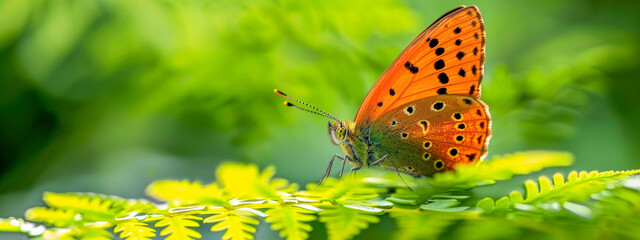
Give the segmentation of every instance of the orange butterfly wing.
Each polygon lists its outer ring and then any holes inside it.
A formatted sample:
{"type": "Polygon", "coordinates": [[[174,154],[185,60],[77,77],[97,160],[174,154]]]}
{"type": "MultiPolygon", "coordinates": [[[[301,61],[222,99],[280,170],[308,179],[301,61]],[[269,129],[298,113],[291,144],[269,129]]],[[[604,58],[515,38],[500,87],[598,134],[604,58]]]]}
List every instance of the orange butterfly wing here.
{"type": "Polygon", "coordinates": [[[378,119],[382,115],[394,109],[407,103],[441,94],[449,94],[464,95],[479,98],[480,94],[480,85],[483,75],[483,67],[485,56],[485,37],[484,24],[480,12],[476,6],[462,6],[451,11],[443,16],[418,35],[391,65],[372,88],[363,101],[355,117],[355,123],[360,124],[378,119]]]}

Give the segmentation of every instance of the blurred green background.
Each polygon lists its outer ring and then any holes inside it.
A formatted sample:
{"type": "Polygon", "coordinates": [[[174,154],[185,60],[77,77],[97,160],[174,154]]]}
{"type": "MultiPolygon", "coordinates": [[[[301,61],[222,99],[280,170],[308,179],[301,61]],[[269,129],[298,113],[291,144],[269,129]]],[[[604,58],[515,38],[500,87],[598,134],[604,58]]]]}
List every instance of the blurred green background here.
{"type": "MultiPolygon", "coordinates": [[[[271,92],[275,88],[315,105],[343,119],[352,119],[362,99],[383,71],[414,37],[442,14],[458,5],[478,5],[485,20],[487,35],[487,55],[481,99],[489,105],[493,120],[493,135],[488,156],[534,149],[562,150],[574,153],[577,160],[572,170],[599,170],[640,168],[640,77],[640,2],[636,0],[618,1],[438,1],[341,1],[333,0],[317,1],[257,0],[253,1],[157,0],[0,0],[0,217],[22,216],[26,208],[39,204],[42,192],[97,192],[131,198],[144,197],[143,188],[153,180],[170,178],[212,181],[215,167],[223,161],[240,161],[277,167],[279,176],[302,184],[318,180],[332,155],[341,151],[331,144],[326,135],[326,119],[282,106],[282,99],[271,92]]],[[[519,186],[506,184],[489,189],[502,196],[519,186]]],[[[383,220],[374,231],[385,231],[393,222],[383,220]]]]}

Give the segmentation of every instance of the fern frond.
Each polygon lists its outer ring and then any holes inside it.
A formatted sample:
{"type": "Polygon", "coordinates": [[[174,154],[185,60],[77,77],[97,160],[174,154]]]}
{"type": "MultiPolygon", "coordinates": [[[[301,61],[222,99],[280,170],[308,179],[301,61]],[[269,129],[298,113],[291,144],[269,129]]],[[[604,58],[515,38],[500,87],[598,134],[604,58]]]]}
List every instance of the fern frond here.
{"type": "Polygon", "coordinates": [[[378,216],[372,215],[368,212],[361,211],[341,206],[332,206],[330,207],[325,207],[323,212],[319,213],[319,220],[325,223],[328,233],[330,239],[335,240],[350,239],[359,234],[362,229],[366,229],[370,223],[378,223],[380,220],[378,216]]]}
{"type": "Polygon", "coordinates": [[[637,216],[640,216],[640,174],[626,179],[622,182],[622,186],[612,189],[606,190],[592,196],[596,201],[591,205],[597,215],[600,215],[602,220],[601,228],[599,235],[601,239],[634,239],[640,237],[640,218],[637,216]]]}
{"type": "Polygon", "coordinates": [[[89,228],[85,229],[81,229],[77,235],[78,236],[77,238],[81,240],[108,240],[112,239],[112,236],[110,232],[102,228],[89,228]]]}
{"type": "Polygon", "coordinates": [[[421,178],[425,181],[412,181],[414,184],[411,191],[405,187],[401,188],[397,188],[394,194],[386,200],[398,205],[415,206],[420,205],[424,203],[435,195],[441,194],[448,195],[453,195],[465,198],[470,196],[468,190],[474,187],[492,184],[497,180],[507,180],[518,174],[526,174],[531,172],[540,170],[546,167],[569,165],[573,160],[572,155],[567,153],[539,151],[530,151],[507,155],[500,157],[495,157],[490,161],[483,162],[476,166],[470,165],[459,165],[455,171],[436,174],[431,178],[421,178]]]}
{"type": "Polygon", "coordinates": [[[33,223],[24,221],[23,219],[10,217],[5,219],[0,217],[0,232],[7,232],[24,233],[32,237],[37,237],[45,239],[59,239],[76,240],[73,236],[76,232],[75,228],[48,228],[43,225],[37,225],[33,223]]]}
{"type": "Polygon", "coordinates": [[[539,186],[532,180],[525,182],[526,193],[526,197],[523,202],[525,204],[535,204],[554,201],[561,202],[573,201],[574,202],[583,201],[587,199],[593,194],[606,189],[606,183],[622,179],[635,174],[640,173],[640,170],[633,170],[629,171],[607,171],[603,172],[593,171],[588,173],[584,171],[579,172],[573,171],[568,174],[566,182],[562,174],[555,174],[553,177],[553,183],[547,177],[543,176],[538,179],[539,186]]]}
{"type": "Polygon", "coordinates": [[[44,193],[43,200],[47,205],[53,208],[73,210],[75,212],[82,214],[82,219],[85,221],[112,221],[117,215],[119,213],[123,211],[123,204],[125,201],[121,199],[116,200],[116,197],[108,198],[94,194],[69,193],[63,194],[46,192],[48,193],[44,193]]]}
{"type": "Polygon", "coordinates": [[[446,228],[453,224],[458,220],[464,218],[464,216],[456,213],[424,212],[417,211],[403,211],[399,212],[390,212],[390,217],[394,218],[398,227],[398,231],[394,235],[393,239],[404,239],[408,240],[417,239],[437,239],[440,234],[446,230],[446,228]]]}
{"type": "Polygon", "coordinates": [[[226,192],[235,197],[243,199],[254,199],[258,198],[269,199],[280,199],[282,194],[287,195],[297,190],[297,184],[289,184],[287,180],[284,179],[272,178],[275,173],[275,168],[271,166],[264,169],[262,173],[259,172],[257,166],[239,163],[225,163],[218,167],[216,174],[218,180],[226,192]]]}
{"type": "Polygon", "coordinates": [[[503,197],[494,202],[492,198],[485,198],[477,203],[477,207],[488,213],[494,211],[503,212],[512,210],[533,211],[540,208],[556,212],[563,208],[579,216],[587,218],[591,217],[591,211],[588,207],[574,203],[584,201],[588,199],[594,194],[601,192],[607,188],[607,183],[609,183],[623,179],[635,174],[640,173],[640,170],[633,170],[629,171],[612,171],[600,172],[594,171],[587,173],[585,170],[579,173],[575,171],[569,172],[566,181],[561,173],[554,174],[552,181],[546,176],[540,176],[537,183],[531,180],[524,182],[526,198],[519,192],[515,191],[510,193],[508,197],[503,197]]]}
{"type": "MultiPolygon", "coordinates": [[[[354,178],[339,180],[335,178],[326,178],[322,185],[317,186],[315,183],[306,185],[308,190],[295,193],[295,196],[297,196],[311,199],[327,201],[335,203],[339,202],[352,201],[351,203],[371,200],[379,197],[380,191],[385,189],[373,187],[375,186],[367,186],[363,181],[363,177],[354,177],[354,178]]],[[[364,174],[360,175],[364,177],[364,174]]]]}
{"type": "Polygon", "coordinates": [[[23,219],[11,217],[9,218],[0,218],[0,232],[24,232],[21,230],[21,226],[25,223],[23,219]]]}
{"type": "Polygon", "coordinates": [[[126,221],[118,223],[114,228],[114,233],[120,233],[119,237],[128,240],[150,240],[156,236],[156,230],[152,228],[148,227],[148,223],[132,220],[130,221],[126,221]]]}
{"type": "Polygon", "coordinates": [[[459,188],[464,188],[466,189],[474,187],[493,183],[498,180],[506,180],[510,179],[515,175],[527,174],[544,168],[570,165],[573,161],[573,157],[570,153],[543,151],[530,151],[506,155],[499,157],[495,157],[489,161],[480,162],[477,166],[469,165],[460,165],[456,167],[456,171],[440,173],[433,176],[435,177],[424,179],[431,185],[436,188],[444,189],[459,188]]]}
{"type": "Polygon", "coordinates": [[[429,203],[421,205],[420,209],[425,210],[431,211],[448,212],[460,212],[469,209],[469,207],[467,206],[458,206],[462,203],[459,200],[455,199],[431,199],[433,200],[429,200],[429,203]]]}
{"type": "Polygon", "coordinates": [[[203,186],[200,182],[191,182],[187,180],[180,181],[170,180],[159,180],[151,183],[145,190],[146,194],[160,201],[170,202],[176,205],[186,205],[194,203],[210,203],[216,205],[225,205],[230,198],[231,197],[225,196],[221,188],[215,183],[203,186]]]}
{"type": "Polygon", "coordinates": [[[256,229],[255,225],[259,225],[259,221],[250,216],[255,215],[250,211],[240,209],[234,210],[221,209],[220,213],[206,218],[204,219],[203,223],[216,223],[211,227],[210,231],[219,231],[226,230],[222,238],[222,239],[226,240],[230,239],[235,240],[254,239],[253,233],[255,233],[256,229]]]}
{"type": "Polygon", "coordinates": [[[527,152],[495,159],[476,168],[462,167],[454,172],[438,174],[432,178],[407,178],[405,183],[411,187],[411,191],[395,172],[369,169],[341,181],[330,177],[322,186],[308,185],[305,191],[295,191],[296,185],[273,177],[274,171],[271,167],[259,172],[256,166],[241,164],[225,164],[216,171],[220,183],[202,184],[198,182],[165,180],[152,183],[146,190],[149,195],[165,203],[155,205],[146,200],[128,199],[96,194],[70,193],[46,193],[43,198],[48,207],[33,207],[26,212],[26,219],[44,223],[40,225],[13,218],[0,220],[0,231],[25,233],[33,237],[48,239],[80,239],[103,240],[112,238],[109,228],[121,238],[128,240],[151,240],[159,235],[171,240],[201,238],[201,234],[195,230],[201,223],[213,223],[210,231],[224,231],[222,239],[253,239],[261,217],[285,239],[307,239],[312,228],[309,222],[317,219],[325,225],[330,239],[351,239],[372,224],[380,221],[379,215],[389,213],[399,226],[394,236],[398,239],[460,238],[471,234],[478,239],[491,238],[516,238],[524,236],[535,238],[605,238],[609,239],[632,238],[640,234],[640,176],[631,176],[640,172],[636,170],[620,172],[572,172],[567,175],[557,174],[550,178],[542,176],[535,181],[526,181],[524,194],[516,190],[499,199],[485,198],[474,204],[479,209],[470,209],[472,188],[537,170],[543,167],[564,165],[571,161],[571,155],[545,152],[527,152]],[[499,232],[483,231],[481,235],[472,232],[487,228],[500,228],[499,232]],[[156,221],[154,227],[162,228],[159,234],[148,224],[156,221]],[[199,215],[208,216],[204,220],[199,215]]]}
{"type": "Polygon", "coordinates": [[[79,222],[81,219],[81,215],[71,210],[59,209],[52,209],[44,207],[34,207],[26,211],[25,216],[27,220],[38,222],[43,222],[49,225],[52,225],[56,227],[68,227],[73,224],[79,222]]]}
{"type": "Polygon", "coordinates": [[[169,240],[190,240],[194,239],[201,238],[201,234],[191,228],[200,226],[199,221],[203,219],[197,216],[189,215],[177,215],[173,216],[169,216],[155,223],[155,227],[165,227],[160,233],[161,236],[168,236],[164,239],[169,240]]]}
{"type": "Polygon", "coordinates": [[[543,235],[536,237],[529,229],[538,225],[534,222],[527,222],[525,227],[518,227],[515,222],[500,218],[482,219],[471,219],[467,218],[464,220],[456,223],[456,229],[441,239],[456,239],[475,240],[498,239],[522,239],[522,231],[529,230],[528,233],[524,239],[543,239],[547,240],[554,239],[560,240],[567,239],[566,236],[562,237],[562,235],[553,234],[543,235]]]}
{"type": "Polygon", "coordinates": [[[313,229],[307,222],[317,219],[315,215],[311,215],[312,211],[303,208],[290,205],[284,205],[284,206],[277,208],[267,210],[265,214],[269,215],[266,219],[266,221],[272,224],[270,228],[280,231],[280,236],[289,240],[308,239],[308,234],[313,229]]]}

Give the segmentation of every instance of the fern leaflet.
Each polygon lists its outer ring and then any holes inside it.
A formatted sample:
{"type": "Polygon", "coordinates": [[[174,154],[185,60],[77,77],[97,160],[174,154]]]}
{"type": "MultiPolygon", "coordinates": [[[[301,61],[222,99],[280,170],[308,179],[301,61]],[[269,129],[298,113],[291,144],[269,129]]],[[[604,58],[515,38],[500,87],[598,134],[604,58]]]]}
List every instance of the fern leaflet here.
{"type": "Polygon", "coordinates": [[[164,239],[169,240],[189,240],[199,238],[201,238],[201,234],[194,230],[190,228],[194,227],[198,227],[201,225],[197,222],[203,219],[200,217],[189,215],[176,215],[174,216],[170,216],[159,221],[155,225],[155,227],[165,227],[160,233],[161,236],[168,236],[164,239]]]}
{"type": "Polygon", "coordinates": [[[331,207],[325,207],[323,212],[319,213],[321,222],[324,222],[328,231],[329,239],[335,240],[350,239],[359,234],[362,229],[366,229],[371,223],[376,223],[380,221],[379,217],[372,215],[368,212],[361,211],[341,206],[333,206],[331,207]]]}
{"type": "Polygon", "coordinates": [[[132,220],[134,221],[127,221],[121,222],[116,225],[114,229],[114,233],[120,233],[119,237],[128,240],[150,240],[156,236],[156,230],[152,228],[148,227],[148,223],[132,220]]]}
{"type": "Polygon", "coordinates": [[[240,210],[233,210],[221,209],[221,212],[215,215],[205,218],[203,222],[206,223],[216,223],[211,227],[210,231],[219,231],[226,230],[226,231],[221,239],[228,240],[230,239],[235,240],[254,239],[253,234],[256,230],[255,225],[259,225],[259,221],[251,217],[252,213],[248,211],[240,210]]]}
{"type": "Polygon", "coordinates": [[[315,220],[316,216],[308,214],[314,212],[306,209],[289,205],[285,205],[281,207],[267,210],[265,214],[269,215],[266,219],[266,221],[272,224],[270,228],[280,231],[280,236],[290,240],[307,239],[309,233],[313,228],[306,222],[315,220]]]}

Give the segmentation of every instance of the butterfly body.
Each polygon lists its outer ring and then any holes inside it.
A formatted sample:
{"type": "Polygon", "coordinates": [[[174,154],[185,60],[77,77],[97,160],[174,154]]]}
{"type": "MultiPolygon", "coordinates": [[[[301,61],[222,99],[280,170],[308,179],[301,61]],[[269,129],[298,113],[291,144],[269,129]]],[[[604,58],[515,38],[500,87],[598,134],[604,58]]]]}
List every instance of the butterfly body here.
{"type": "MultiPolygon", "coordinates": [[[[477,6],[461,6],[450,11],[437,20],[416,37],[383,74],[366,96],[359,108],[353,121],[341,121],[325,112],[276,90],[277,94],[295,100],[315,110],[303,110],[333,119],[334,123],[329,122],[328,129],[330,138],[334,144],[341,146],[345,156],[334,155],[325,176],[329,174],[333,161],[337,157],[354,165],[353,171],[364,167],[377,166],[389,168],[415,175],[432,175],[437,172],[450,170],[459,164],[469,164],[482,160],[486,154],[491,132],[491,120],[487,106],[480,99],[480,85],[483,75],[483,68],[485,57],[485,32],[483,21],[477,6]]],[[[284,105],[302,109],[286,101],[284,105]]]]}

